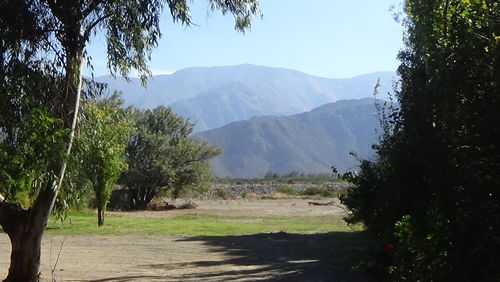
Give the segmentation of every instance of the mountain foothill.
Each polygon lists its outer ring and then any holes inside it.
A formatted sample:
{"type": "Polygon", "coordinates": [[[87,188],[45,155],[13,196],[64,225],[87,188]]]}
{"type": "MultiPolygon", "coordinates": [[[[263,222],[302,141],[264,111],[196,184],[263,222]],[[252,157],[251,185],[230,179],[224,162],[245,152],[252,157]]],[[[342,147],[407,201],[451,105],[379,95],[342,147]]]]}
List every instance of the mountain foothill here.
{"type": "Polygon", "coordinates": [[[170,106],[174,112],[195,124],[194,137],[222,146],[223,154],[212,161],[213,174],[217,177],[250,178],[262,177],[269,172],[284,174],[291,172],[319,173],[330,172],[333,165],[341,172],[356,169],[357,160],[348,153],[353,152],[363,158],[371,158],[372,147],[378,140],[379,122],[375,103],[387,98],[396,77],[393,72],[378,72],[350,78],[336,79],[318,77],[292,70],[251,65],[216,67],[199,67],[180,70],[168,75],[157,75],[148,80],[147,88],[142,87],[140,80],[132,78],[128,81],[107,76],[98,77],[97,81],[107,83],[109,92],[117,90],[121,92],[126,106],[132,105],[139,108],[152,108],[162,105],[170,106]],[[378,80],[380,84],[376,100],[373,93],[378,80]]]}

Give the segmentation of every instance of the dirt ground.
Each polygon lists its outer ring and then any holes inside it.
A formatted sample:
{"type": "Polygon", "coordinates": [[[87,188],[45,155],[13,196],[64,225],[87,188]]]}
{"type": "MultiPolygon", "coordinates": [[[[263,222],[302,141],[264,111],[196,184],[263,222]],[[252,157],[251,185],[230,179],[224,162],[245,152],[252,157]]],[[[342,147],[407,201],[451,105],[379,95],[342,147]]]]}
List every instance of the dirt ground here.
{"type": "MultiPolygon", "coordinates": [[[[206,236],[195,237],[181,236],[156,236],[152,237],[125,235],[93,235],[45,236],[43,242],[41,276],[49,282],[53,275],[57,281],[266,281],[370,281],[365,275],[350,268],[345,262],[354,254],[359,251],[360,234],[352,233],[306,234],[291,234],[280,232],[274,233],[216,237],[206,236]]],[[[333,206],[308,206],[307,200],[299,199],[289,200],[250,200],[198,201],[197,213],[224,215],[276,216],[342,215],[344,211],[338,203],[333,206]]],[[[6,234],[0,234],[0,277],[6,277],[9,263],[10,245],[6,234]]],[[[194,212],[193,210],[176,210],[172,211],[123,213],[119,212],[109,213],[115,216],[168,217],[194,212]]]]}
{"type": "MultiPolygon", "coordinates": [[[[321,216],[334,215],[342,216],[345,215],[345,209],[336,198],[329,198],[325,199],[250,199],[228,200],[199,200],[195,201],[198,205],[195,210],[190,209],[182,210],[154,211],[126,212],[107,212],[108,215],[121,216],[146,217],[160,217],[164,218],[173,217],[185,214],[191,214],[195,212],[199,214],[238,216],[279,217],[321,216]],[[326,206],[309,205],[309,202],[330,203],[334,202],[332,205],[326,206]]],[[[178,199],[174,202],[168,201],[169,204],[179,205],[187,201],[186,199],[178,199]]]]}

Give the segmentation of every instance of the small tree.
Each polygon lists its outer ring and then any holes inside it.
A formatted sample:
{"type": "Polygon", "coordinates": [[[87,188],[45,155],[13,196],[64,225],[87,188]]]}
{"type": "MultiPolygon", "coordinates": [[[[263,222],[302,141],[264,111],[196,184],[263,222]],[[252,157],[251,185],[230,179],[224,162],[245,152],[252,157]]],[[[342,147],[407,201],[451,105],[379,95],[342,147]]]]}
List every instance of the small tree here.
{"type": "Polygon", "coordinates": [[[134,110],[137,133],[131,138],[127,148],[128,169],[123,176],[123,181],[129,194],[132,208],[144,209],[151,200],[163,189],[171,190],[173,196],[177,197],[181,192],[187,189],[194,191],[201,188],[202,184],[210,178],[208,160],[220,153],[220,149],[212,146],[205,142],[201,142],[189,137],[193,129],[193,124],[176,115],[168,108],[160,106],[151,111],[134,110]]]}
{"type": "MultiPolygon", "coordinates": [[[[118,178],[122,172],[126,170],[127,166],[124,154],[127,143],[133,129],[131,122],[127,118],[126,112],[120,108],[122,102],[116,94],[109,98],[93,102],[86,102],[84,105],[78,136],[75,143],[75,153],[74,157],[79,161],[76,169],[80,170],[85,178],[91,185],[95,194],[96,202],[95,202],[98,212],[98,226],[104,225],[104,213],[113,188],[118,178]]],[[[79,179],[79,184],[84,179],[79,179]]]]}

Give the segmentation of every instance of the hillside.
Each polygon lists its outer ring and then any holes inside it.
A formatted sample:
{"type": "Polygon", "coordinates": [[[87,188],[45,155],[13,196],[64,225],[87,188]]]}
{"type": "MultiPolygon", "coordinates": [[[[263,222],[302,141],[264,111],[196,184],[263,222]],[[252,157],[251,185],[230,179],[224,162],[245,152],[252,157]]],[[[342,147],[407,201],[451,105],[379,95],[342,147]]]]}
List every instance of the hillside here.
{"type": "Polygon", "coordinates": [[[362,157],[370,157],[372,153],[371,147],[377,140],[376,130],[379,126],[375,105],[375,101],[372,97],[358,100],[344,100],[324,105],[304,113],[288,116],[268,116],[253,118],[247,121],[234,122],[223,127],[198,133],[194,136],[214,144],[219,144],[223,149],[224,153],[212,162],[213,174],[218,177],[236,177],[247,178],[262,177],[268,172],[274,172],[282,174],[293,171],[317,173],[330,171],[330,166],[335,166],[342,172],[354,168],[357,164],[356,160],[348,152],[354,152],[362,157]]]}
{"type": "Polygon", "coordinates": [[[147,89],[142,88],[139,79],[132,79],[129,83],[122,79],[113,79],[109,77],[101,77],[96,80],[108,83],[110,91],[117,90],[121,91],[126,105],[133,105],[140,108],[153,108],[160,105],[170,105],[175,112],[189,119],[196,124],[196,131],[206,130],[222,126],[234,121],[245,120],[255,116],[268,115],[289,115],[308,111],[321,105],[343,99],[352,99],[373,96],[373,88],[378,78],[382,79],[379,93],[384,94],[390,91],[394,74],[390,72],[379,72],[346,79],[336,79],[322,78],[291,70],[251,65],[239,65],[222,67],[203,67],[183,69],[170,75],[158,75],[150,79],[147,89]]]}

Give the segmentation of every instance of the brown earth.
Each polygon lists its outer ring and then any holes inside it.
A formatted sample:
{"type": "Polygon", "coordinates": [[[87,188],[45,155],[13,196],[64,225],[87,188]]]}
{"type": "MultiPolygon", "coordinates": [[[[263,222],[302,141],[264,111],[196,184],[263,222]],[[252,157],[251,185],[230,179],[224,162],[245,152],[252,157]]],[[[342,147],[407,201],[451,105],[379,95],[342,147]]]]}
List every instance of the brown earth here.
{"type": "MultiPolygon", "coordinates": [[[[55,236],[45,236],[43,243],[41,272],[44,279],[50,280],[54,275],[57,281],[273,281],[371,281],[362,273],[354,270],[349,266],[351,258],[360,252],[361,233],[296,234],[272,233],[235,236],[202,236],[198,237],[178,236],[87,235],[55,236]]],[[[278,216],[343,215],[342,205],[328,206],[309,206],[304,199],[284,199],[282,200],[254,200],[198,201],[197,213],[224,215],[278,216]]],[[[6,235],[0,233],[0,277],[6,277],[9,262],[10,244],[6,235]]],[[[108,213],[115,216],[168,217],[194,212],[191,210],[175,210],[158,212],[136,212],[132,213],[116,212],[108,213]]]]}
{"type": "MultiPolygon", "coordinates": [[[[270,217],[290,217],[313,216],[324,216],[333,215],[344,216],[346,212],[344,206],[340,203],[338,199],[332,198],[314,199],[285,198],[281,199],[249,199],[227,200],[196,200],[197,206],[195,212],[199,214],[239,216],[270,217]],[[328,207],[309,205],[309,201],[329,203],[333,201],[334,205],[328,207]]],[[[157,217],[166,218],[193,213],[193,209],[178,210],[156,211],[122,212],[107,212],[108,215],[119,216],[146,217],[157,217]]],[[[168,203],[178,206],[187,201],[186,199],[178,199],[175,201],[167,200],[168,203]]]]}

